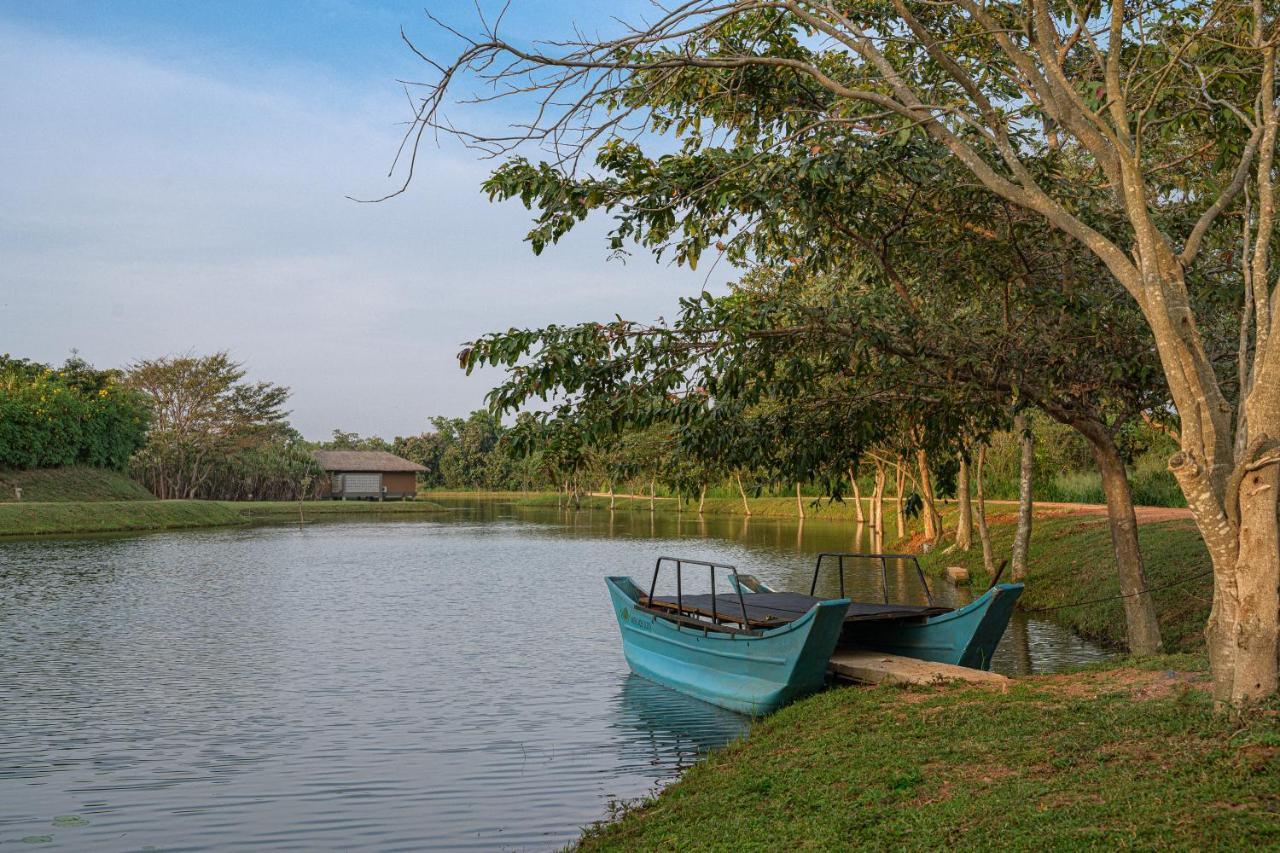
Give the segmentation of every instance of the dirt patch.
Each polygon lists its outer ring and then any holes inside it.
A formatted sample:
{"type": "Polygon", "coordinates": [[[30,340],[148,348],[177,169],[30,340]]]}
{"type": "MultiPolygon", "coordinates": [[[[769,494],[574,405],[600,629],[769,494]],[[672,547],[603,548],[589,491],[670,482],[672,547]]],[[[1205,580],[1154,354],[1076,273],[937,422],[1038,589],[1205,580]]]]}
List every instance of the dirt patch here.
{"type": "MultiPolygon", "coordinates": [[[[1086,504],[1059,502],[1035,502],[1035,517],[1050,517],[1064,515],[1091,515],[1106,516],[1107,510],[1105,505],[1086,504]]],[[[1139,525],[1194,518],[1188,508],[1138,506],[1135,511],[1139,525]]],[[[987,501],[988,505],[1016,505],[1016,501],[987,501]]],[[[1016,512],[1007,517],[1016,519],[1016,512]]],[[[989,516],[989,522],[993,520],[998,516],[989,516]]]]}
{"type": "Polygon", "coordinates": [[[1041,684],[1060,694],[1074,698],[1093,698],[1108,693],[1127,692],[1133,700],[1143,701],[1167,698],[1188,689],[1204,689],[1208,684],[1208,676],[1202,673],[1169,671],[1153,671],[1123,668],[1113,670],[1046,676],[1035,679],[1041,684]]]}

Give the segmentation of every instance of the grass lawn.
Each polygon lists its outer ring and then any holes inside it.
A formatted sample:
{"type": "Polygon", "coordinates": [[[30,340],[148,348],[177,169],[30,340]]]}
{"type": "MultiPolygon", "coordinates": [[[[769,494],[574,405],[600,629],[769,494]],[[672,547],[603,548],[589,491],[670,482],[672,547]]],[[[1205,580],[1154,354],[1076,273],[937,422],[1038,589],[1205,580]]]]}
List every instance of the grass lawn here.
{"type": "Polygon", "coordinates": [[[124,473],[81,466],[70,466],[66,468],[26,470],[0,469],[0,503],[17,501],[15,487],[21,488],[23,502],[100,501],[155,501],[154,496],[124,473]]]}
{"type": "Polygon", "coordinates": [[[1018,680],[1005,692],[988,688],[837,688],[795,704],[756,724],[748,738],[713,754],[653,800],[585,833],[582,850],[621,850],[950,849],[1259,849],[1280,845],[1280,724],[1275,703],[1237,722],[1215,714],[1194,660],[1184,656],[1130,667],[1018,680]]]}

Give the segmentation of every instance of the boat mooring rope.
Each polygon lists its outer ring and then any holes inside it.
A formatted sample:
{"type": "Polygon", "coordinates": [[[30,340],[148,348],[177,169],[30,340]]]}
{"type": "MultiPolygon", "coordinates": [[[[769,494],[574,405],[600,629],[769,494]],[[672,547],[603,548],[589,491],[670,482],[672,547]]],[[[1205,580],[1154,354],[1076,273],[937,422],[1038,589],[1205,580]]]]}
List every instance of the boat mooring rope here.
{"type": "Polygon", "coordinates": [[[1134,597],[1153,592],[1164,590],[1212,574],[1212,568],[1198,573],[1190,575],[1160,586],[1147,588],[1138,592],[1127,594],[1122,594],[1049,607],[1022,609],[1022,613],[1036,613],[1053,611],[1134,597]]]}

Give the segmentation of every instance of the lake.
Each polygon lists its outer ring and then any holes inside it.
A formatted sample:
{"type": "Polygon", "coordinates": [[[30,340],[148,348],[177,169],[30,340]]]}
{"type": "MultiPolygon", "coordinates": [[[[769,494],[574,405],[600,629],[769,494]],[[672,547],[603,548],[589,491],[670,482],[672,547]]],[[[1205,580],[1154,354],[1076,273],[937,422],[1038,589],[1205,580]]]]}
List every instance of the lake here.
{"type": "MultiPolygon", "coordinates": [[[[459,500],[446,516],[377,521],[0,542],[0,846],[106,850],[309,849],[554,849],[571,842],[583,826],[607,816],[614,804],[644,795],[669,781],[701,755],[746,733],[750,721],[629,675],[602,577],[610,573],[648,579],[656,556],[672,554],[732,563],[774,585],[807,590],[816,552],[853,549],[857,543],[850,523],[724,517],[521,508],[509,502],[459,500]]],[[[994,667],[1008,673],[1043,672],[1108,656],[1053,624],[1018,617],[998,650],[994,667]]],[[[896,566],[889,581],[896,596],[920,596],[914,576],[896,566]]],[[[880,595],[879,572],[849,582],[865,595],[880,595]]],[[[957,603],[967,595],[934,580],[936,596],[957,603]]]]}

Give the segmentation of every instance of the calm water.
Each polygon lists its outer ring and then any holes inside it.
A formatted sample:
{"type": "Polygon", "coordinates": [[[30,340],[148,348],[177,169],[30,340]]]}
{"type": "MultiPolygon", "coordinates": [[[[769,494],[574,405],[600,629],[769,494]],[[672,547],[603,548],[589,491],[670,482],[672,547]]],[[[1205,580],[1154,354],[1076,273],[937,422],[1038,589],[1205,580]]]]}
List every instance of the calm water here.
{"type": "MultiPolygon", "coordinates": [[[[647,577],[656,555],[669,553],[724,560],[789,588],[807,587],[813,552],[853,547],[849,525],[730,519],[522,510],[506,504],[460,502],[447,519],[343,523],[0,544],[0,848],[128,850],[424,848],[549,849],[571,842],[581,827],[608,814],[610,802],[638,797],[669,780],[704,752],[744,734],[748,720],[629,676],[601,575],[620,572],[647,577]]],[[[996,667],[1008,672],[1042,671],[1103,656],[1050,623],[1018,621],[999,650],[996,667]]],[[[890,585],[903,597],[919,594],[907,572],[894,570],[890,585]]]]}

